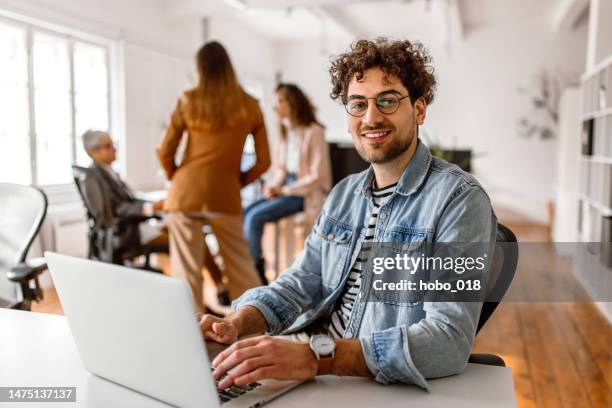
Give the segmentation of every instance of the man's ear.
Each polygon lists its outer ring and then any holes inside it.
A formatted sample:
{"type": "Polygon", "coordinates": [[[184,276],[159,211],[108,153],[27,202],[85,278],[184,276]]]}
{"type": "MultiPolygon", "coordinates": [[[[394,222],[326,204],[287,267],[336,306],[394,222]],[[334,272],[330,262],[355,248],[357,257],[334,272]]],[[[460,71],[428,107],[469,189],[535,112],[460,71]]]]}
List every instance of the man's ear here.
{"type": "Polygon", "coordinates": [[[427,105],[424,99],[423,98],[419,98],[415,101],[414,105],[416,121],[418,125],[423,125],[424,122],[426,117],[426,113],[427,105]]]}

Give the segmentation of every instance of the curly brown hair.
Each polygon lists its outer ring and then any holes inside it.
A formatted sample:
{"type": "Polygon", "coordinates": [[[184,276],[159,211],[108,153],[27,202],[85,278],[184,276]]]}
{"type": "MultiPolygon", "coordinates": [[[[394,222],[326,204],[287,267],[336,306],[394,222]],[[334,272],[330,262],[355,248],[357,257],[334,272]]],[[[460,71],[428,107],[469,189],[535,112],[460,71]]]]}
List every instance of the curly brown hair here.
{"type": "Polygon", "coordinates": [[[347,97],[348,85],[354,77],[358,80],[362,79],[365,71],[371,68],[380,67],[386,76],[393,75],[397,76],[408,90],[412,104],[421,97],[428,105],[433,101],[436,85],[436,81],[429,53],[421,43],[404,40],[390,41],[386,38],[381,37],[374,40],[360,39],[351,44],[349,51],[340,55],[333,61],[329,70],[333,88],[330,96],[333,100],[340,98],[343,104],[347,104],[347,97]]]}
{"type": "MultiPolygon", "coordinates": [[[[315,123],[322,127],[324,126],[316,119],[316,110],[308,98],[298,86],[292,83],[279,83],[276,88],[276,92],[283,91],[289,105],[291,112],[299,126],[309,126],[313,123],[315,123]]],[[[287,128],[281,123],[281,136],[285,139],[287,132],[287,128]]]]}

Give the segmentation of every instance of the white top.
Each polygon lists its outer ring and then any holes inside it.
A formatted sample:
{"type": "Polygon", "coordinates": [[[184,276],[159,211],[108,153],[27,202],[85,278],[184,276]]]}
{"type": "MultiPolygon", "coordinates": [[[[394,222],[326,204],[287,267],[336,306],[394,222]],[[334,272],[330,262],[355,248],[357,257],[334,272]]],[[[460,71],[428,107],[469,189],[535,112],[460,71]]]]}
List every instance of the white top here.
{"type": "MultiPolygon", "coordinates": [[[[336,338],[343,338],[351,316],[356,299],[361,288],[363,266],[367,264],[369,248],[363,245],[361,251],[352,266],[341,298],[330,318],[328,329],[330,334],[336,338]]],[[[366,232],[363,242],[372,242],[374,239],[378,216],[380,209],[391,197],[398,183],[393,184],[379,189],[372,187],[372,194],[373,208],[368,220],[366,232]]]]}
{"type": "Polygon", "coordinates": [[[297,128],[287,128],[287,141],[286,150],[285,165],[288,173],[298,174],[299,170],[300,149],[303,138],[303,134],[304,128],[301,127],[297,128]]]}

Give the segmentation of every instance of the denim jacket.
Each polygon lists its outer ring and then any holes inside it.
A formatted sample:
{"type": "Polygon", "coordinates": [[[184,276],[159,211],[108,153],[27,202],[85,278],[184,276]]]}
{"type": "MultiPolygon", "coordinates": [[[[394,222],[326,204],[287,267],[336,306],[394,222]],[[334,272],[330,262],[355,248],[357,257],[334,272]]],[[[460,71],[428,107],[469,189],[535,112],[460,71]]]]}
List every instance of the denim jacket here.
{"type": "MultiPolygon", "coordinates": [[[[300,331],[316,320],[329,317],[341,296],[351,267],[361,248],[369,214],[372,210],[371,189],[374,174],[371,166],[367,171],[347,177],[332,190],[316,223],[305,243],[305,248],[290,268],[269,286],[250,289],[232,304],[234,310],[249,305],[257,308],[267,321],[270,335],[300,331]]],[[[429,389],[426,379],[461,373],[466,367],[482,306],[480,302],[445,302],[423,300],[415,302],[356,302],[344,337],[359,339],[367,366],[376,380],[383,383],[398,382],[413,384],[429,389]]],[[[374,240],[380,242],[440,242],[485,243],[491,254],[495,242],[496,218],[487,195],[474,177],[455,166],[432,156],[428,148],[419,140],[415,153],[401,177],[391,198],[381,207],[374,240]]]]}

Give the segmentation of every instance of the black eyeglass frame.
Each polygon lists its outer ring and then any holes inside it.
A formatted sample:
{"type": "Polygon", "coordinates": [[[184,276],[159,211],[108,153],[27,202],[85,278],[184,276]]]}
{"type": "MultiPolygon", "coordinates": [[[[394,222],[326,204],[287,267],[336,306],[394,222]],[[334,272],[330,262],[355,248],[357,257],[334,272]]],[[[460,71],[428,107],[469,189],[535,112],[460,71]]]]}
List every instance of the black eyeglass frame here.
{"type": "Polygon", "coordinates": [[[377,102],[376,104],[375,104],[380,113],[386,115],[390,115],[394,113],[398,110],[402,100],[409,97],[409,94],[401,97],[391,96],[382,96],[366,98],[357,98],[362,101],[365,100],[366,104],[366,107],[362,115],[356,115],[350,112],[348,106],[349,102],[344,104],[345,109],[348,114],[354,117],[363,117],[367,113],[369,106],[368,100],[373,99],[377,101],[380,99],[390,99],[392,98],[397,99],[398,102],[395,108],[392,112],[383,112],[377,102]]]}

